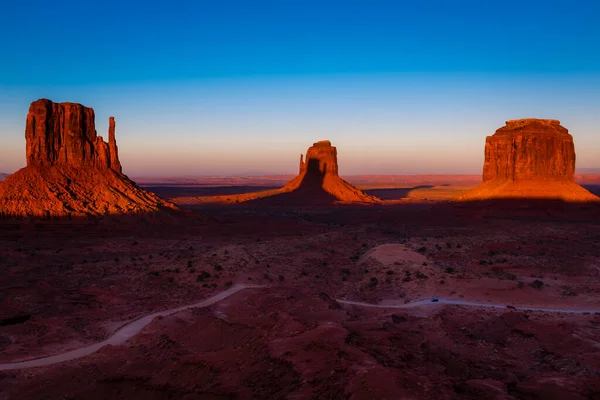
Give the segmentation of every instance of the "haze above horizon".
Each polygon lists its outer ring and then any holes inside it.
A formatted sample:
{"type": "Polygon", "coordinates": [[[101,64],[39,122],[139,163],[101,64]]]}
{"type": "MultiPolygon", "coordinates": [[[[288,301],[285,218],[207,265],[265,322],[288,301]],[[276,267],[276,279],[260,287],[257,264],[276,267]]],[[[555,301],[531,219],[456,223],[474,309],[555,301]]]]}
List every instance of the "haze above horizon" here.
{"type": "Polygon", "coordinates": [[[337,1],[224,1],[214,2],[72,2],[33,2],[4,5],[0,23],[3,57],[0,67],[0,172],[12,172],[25,165],[25,118],[30,103],[38,98],[77,102],[95,109],[98,134],[106,137],[109,115],[115,115],[117,139],[125,174],[137,176],[278,174],[297,172],[299,155],[317,140],[328,139],[338,148],[341,175],[378,174],[481,173],[485,139],[508,120],[531,117],[559,119],[574,137],[579,169],[600,167],[600,51],[599,3],[592,1],[501,2],[461,1],[379,2],[337,1]]]}

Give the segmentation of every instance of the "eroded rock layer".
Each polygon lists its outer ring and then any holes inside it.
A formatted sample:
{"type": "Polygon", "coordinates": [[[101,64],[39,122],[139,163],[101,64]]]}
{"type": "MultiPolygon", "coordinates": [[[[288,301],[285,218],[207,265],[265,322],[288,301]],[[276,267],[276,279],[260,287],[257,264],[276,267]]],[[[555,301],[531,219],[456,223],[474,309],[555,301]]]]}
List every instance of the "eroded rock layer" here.
{"type": "Polygon", "coordinates": [[[483,183],[459,198],[459,200],[470,200],[500,198],[551,198],[569,201],[596,201],[600,199],[574,182],[575,163],[576,159],[573,138],[558,120],[540,119],[530,119],[512,120],[506,121],[506,125],[496,131],[494,135],[486,138],[483,174],[483,183]]]}
{"type": "Polygon", "coordinates": [[[28,113],[25,133],[27,166],[6,178],[0,185],[0,215],[12,217],[28,216],[47,217],[150,213],[163,209],[177,209],[173,205],[142,189],[122,173],[115,136],[115,122],[112,116],[109,120],[109,139],[107,144],[96,132],[94,110],[75,103],[55,103],[43,98],[32,103],[28,113]]]}
{"type": "Polygon", "coordinates": [[[371,203],[380,201],[379,199],[363,192],[342,179],[338,174],[337,150],[327,139],[313,144],[307,151],[304,159],[300,157],[299,175],[286,184],[281,191],[286,192],[295,192],[300,191],[308,197],[318,196],[320,191],[333,197],[334,201],[347,202],[364,202],[371,203]]]}

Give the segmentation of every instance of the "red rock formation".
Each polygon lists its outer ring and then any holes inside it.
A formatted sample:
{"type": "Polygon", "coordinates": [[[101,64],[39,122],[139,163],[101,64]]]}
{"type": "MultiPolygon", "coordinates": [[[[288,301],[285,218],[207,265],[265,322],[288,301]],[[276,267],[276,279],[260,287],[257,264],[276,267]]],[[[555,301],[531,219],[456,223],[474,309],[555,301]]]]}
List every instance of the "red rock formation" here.
{"type": "Polygon", "coordinates": [[[300,159],[299,175],[286,184],[281,190],[285,193],[299,191],[304,194],[306,198],[328,195],[333,201],[350,202],[366,202],[370,203],[380,201],[376,197],[368,195],[345,181],[339,177],[338,172],[337,150],[327,139],[313,144],[307,151],[304,162],[301,154],[300,159]]]}
{"type": "Polygon", "coordinates": [[[109,139],[108,143],[109,149],[109,160],[110,168],[120,173],[122,172],[122,167],[118,158],[118,148],[116,144],[115,133],[115,122],[114,117],[111,116],[109,119],[109,139]]]}
{"type": "Polygon", "coordinates": [[[173,205],[138,187],[122,173],[115,137],[115,125],[113,116],[109,121],[109,143],[96,134],[94,110],[76,103],[54,103],[49,100],[41,99],[31,103],[26,124],[26,154],[27,166],[4,180],[0,185],[0,216],[37,216],[94,215],[154,212],[164,208],[177,209],[173,205]]]}
{"type": "Polygon", "coordinates": [[[575,160],[575,151],[572,137],[565,128],[561,126],[558,120],[523,119],[507,121],[506,126],[498,129],[494,135],[486,138],[483,178],[484,182],[497,179],[517,181],[533,179],[538,180],[545,179],[549,180],[574,181],[575,160]]]}
{"type": "Polygon", "coordinates": [[[535,119],[507,120],[506,125],[496,131],[494,135],[486,138],[484,167],[483,168],[483,183],[459,198],[459,200],[487,199],[492,198],[554,198],[569,201],[587,201],[599,199],[580,186],[574,183],[575,157],[573,138],[558,120],[535,119]]]}
{"type": "Polygon", "coordinates": [[[55,103],[46,99],[41,99],[32,103],[27,116],[26,133],[27,145],[26,149],[27,165],[45,166],[64,165],[75,167],[87,167],[110,168],[120,173],[121,171],[114,134],[114,117],[109,118],[109,143],[104,142],[101,136],[97,136],[95,125],[95,115],[93,109],[74,103],[55,103]]]}

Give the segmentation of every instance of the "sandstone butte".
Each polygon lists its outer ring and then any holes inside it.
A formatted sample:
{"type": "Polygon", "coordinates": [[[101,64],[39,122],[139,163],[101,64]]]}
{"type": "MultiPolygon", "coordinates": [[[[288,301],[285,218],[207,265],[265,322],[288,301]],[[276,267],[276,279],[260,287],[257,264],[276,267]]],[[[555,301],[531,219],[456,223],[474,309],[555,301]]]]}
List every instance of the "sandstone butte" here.
{"type": "Polygon", "coordinates": [[[301,154],[300,157],[299,174],[280,190],[285,193],[293,192],[310,197],[318,196],[323,192],[331,196],[334,201],[345,202],[354,202],[373,203],[381,201],[376,197],[372,196],[365,193],[340,178],[338,172],[337,150],[328,139],[314,143],[307,151],[305,159],[301,154]]]}
{"type": "Polygon", "coordinates": [[[495,134],[486,138],[483,174],[483,182],[457,199],[459,200],[516,199],[558,199],[569,202],[578,202],[599,201],[599,198],[574,182],[576,159],[573,138],[557,119],[526,119],[506,121],[506,125],[497,130],[495,134]]]}
{"type": "Polygon", "coordinates": [[[150,213],[165,209],[176,210],[174,205],[140,188],[122,172],[115,136],[115,120],[111,116],[109,121],[108,143],[96,134],[94,109],[73,103],[55,103],[45,98],[32,102],[27,116],[25,133],[27,166],[7,177],[0,185],[0,215],[7,217],[52,217],[150,213]]]}

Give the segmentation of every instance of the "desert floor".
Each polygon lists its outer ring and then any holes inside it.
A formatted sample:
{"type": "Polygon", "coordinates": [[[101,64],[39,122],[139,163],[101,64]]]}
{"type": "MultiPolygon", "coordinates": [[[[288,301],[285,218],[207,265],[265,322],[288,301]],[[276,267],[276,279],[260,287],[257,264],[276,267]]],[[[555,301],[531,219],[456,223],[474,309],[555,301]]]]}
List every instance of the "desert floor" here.
{"type": "Polygon", "coordinates": [[[154,191],[181,204],[183,215],[127,216],[92,220],[28,221],[0,221],[0,365],[60,354],[105,340],[126,323],[152,313],[193,304],[241,284],[265,286],[245,289],[209,305],[155,318],[124,344],[106,346],[83,358],[43,367],[0,371],[0,398],[129,399],[268,399],[272,398],[325,399],[482,399],[581,399],[600,398],[600,316],[594,313],[571,314],[437,303],[404,308],[391,307],[434,298],[507,306],[581,310],[600,310],[600,208],[590,205],[538,202],[448,203],[449,194],[468,190],[469,184],[412,182],[389,187],[371,182],[371,193],[395,201],[367,206],[266,207],[251,203],[218,202],[206,196],[229,196],[255,190],[237,186],[153,185],[154,191]],[[384,305],[379,308],[348,304],[338,300],[384,305]]]}

